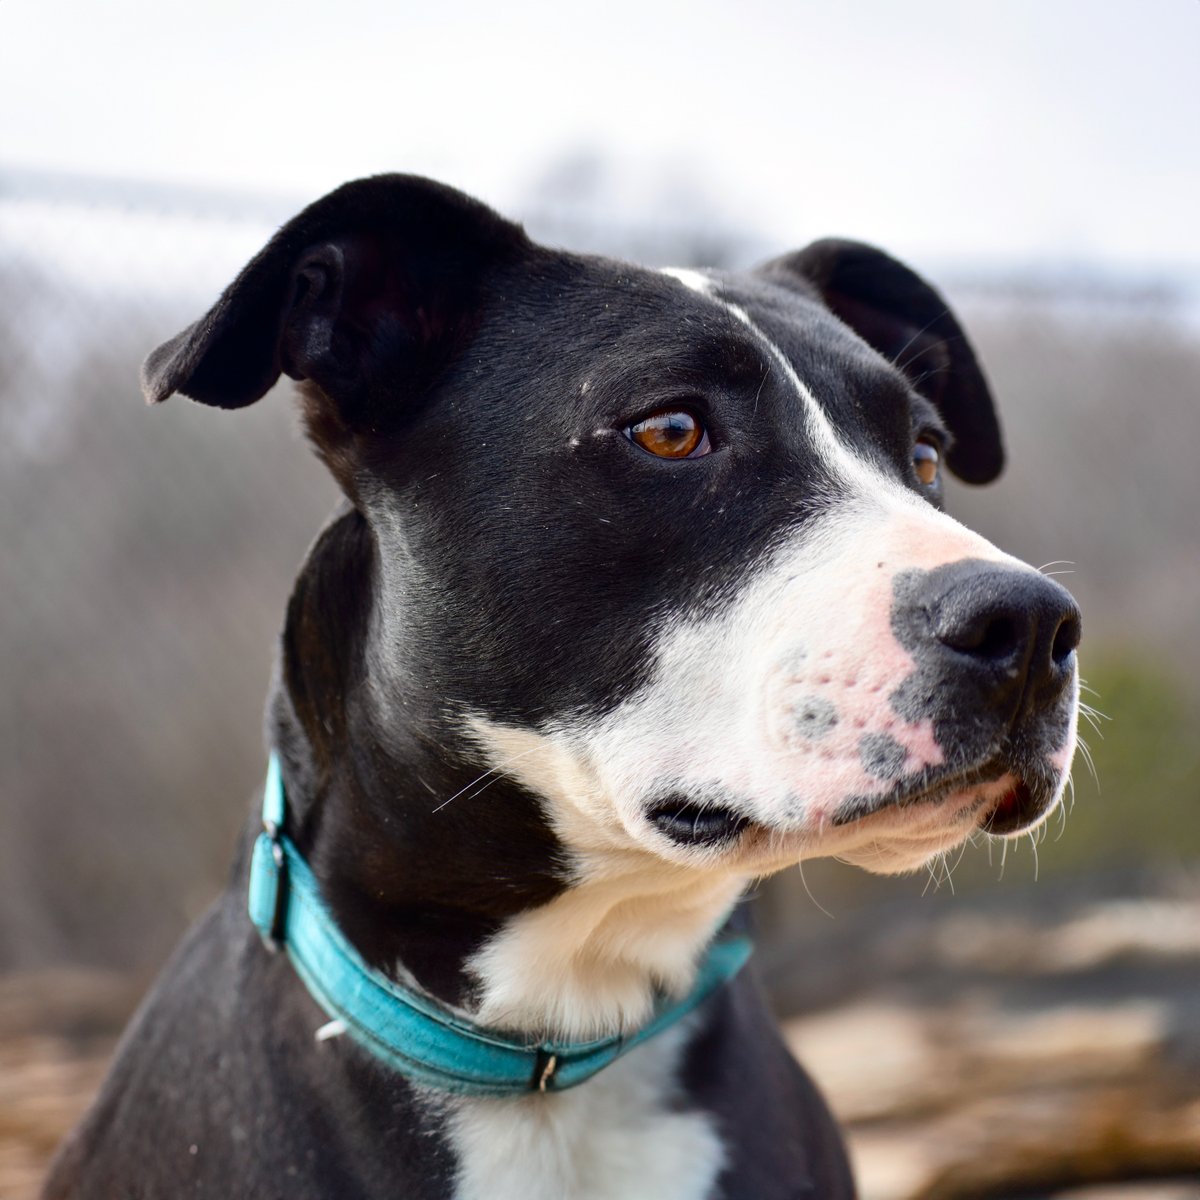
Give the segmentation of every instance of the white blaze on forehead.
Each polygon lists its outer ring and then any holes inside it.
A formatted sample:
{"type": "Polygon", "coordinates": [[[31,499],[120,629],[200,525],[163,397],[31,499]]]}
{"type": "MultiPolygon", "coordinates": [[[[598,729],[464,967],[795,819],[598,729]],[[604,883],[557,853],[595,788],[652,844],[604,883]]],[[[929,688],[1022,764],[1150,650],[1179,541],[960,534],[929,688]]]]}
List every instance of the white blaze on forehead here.
{"type": "Polygon", "coordinates": [[[694,269],[667,267],[662,269],[661,273],[677,280],[690,290],[703,295],[711,296],[713,289],[713,281],[703,273],[694,269]]]}
{"type": "Polygon", "coordinates": [[[766,351],[772,363],[778,368],[801,403],[805,432],[821,456],[827,471],[842,478],[845,483],[873,491],[904,491],[900,484],[854,454],[838,436],[824,409],[810,390],[799,377],[791,363],[777,344],[755,323],[746,310],[719,295],[716,282],[702,273],[682,268],[664,268],[661,273],[677,280],[691,291],[704,296],[743,325],[756,343],[766,351]]]}

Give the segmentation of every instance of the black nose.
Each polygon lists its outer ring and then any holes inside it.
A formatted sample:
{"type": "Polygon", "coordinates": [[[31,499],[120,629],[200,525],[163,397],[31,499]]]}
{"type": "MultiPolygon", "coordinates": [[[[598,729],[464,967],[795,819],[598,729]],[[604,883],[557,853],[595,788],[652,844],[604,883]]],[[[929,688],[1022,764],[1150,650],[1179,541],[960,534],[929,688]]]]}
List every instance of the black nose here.
{"type": "Polygon", "coordinates": [[[1055,581],[1026,568],[965,559],[929,571],[909,572],[897,578],[893,628],[918,662],[937,667],[945,678],[969,679],[994,712],[1017,712],[1018,708],[1041,709],[1060,697],[1070,680],[1081,633],[1081,616],[1072,596],[1055,581]]]}

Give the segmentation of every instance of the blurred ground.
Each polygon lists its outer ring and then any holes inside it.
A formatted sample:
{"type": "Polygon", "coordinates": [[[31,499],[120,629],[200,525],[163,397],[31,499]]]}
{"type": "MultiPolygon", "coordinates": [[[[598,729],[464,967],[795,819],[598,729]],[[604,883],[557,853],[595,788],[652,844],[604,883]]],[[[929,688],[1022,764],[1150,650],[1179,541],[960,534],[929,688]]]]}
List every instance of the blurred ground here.
{"type": "Polygon", "coordinates": [[[136,1003],[146,979],[94,970],[62,969],[0,977],[0,1199],[29,1200],[36,1196],[47,1162],[59,1140],[83,1112],[100,1083],[116,1038],[136,1003]]]}
{"type": "MultiPolygon", "coordinates": [[[[1064,887],[1020,887],[947,905],[902,904],[883,925],[869,908],[830,919],[809,918],[786,948],[778,938],[763,950],[760,963],[786,1021],[789,1042],[820,1083],[847,1130],[864,1200],[1006,1200],[1022,1196],[1197,1200],[1200,1192],[1200,874],[1170,878],[1111,878],[1086,901],[1064,887]],[[1107,1190],[1076,1190],[1099,1180],[1110,1180],[1107,1190]]],[[[145,979],[97,971],[57,970],[0,978],[0,1198],[32,1200],[47,1159],[58,1139],[82,1112],[101,1077],[107,1057],[145,979]]]]}
{"type": "MultiPolygon", "coordinates": [[[[1074,807],[1038,844],[974,848],[919,879],[881,881],[819,862],[763,890],[763,958],[784,1012],[804,1014],[795,1037],[852,1123],[864,1166],[874,1196],[984,1196],[995,1181],[962,1174],[962,1160],[1001,1164],[1032,1188],[1200,1169],[1176,1147],[1196,1130],[1200,984],[1194,940],[1200,837],[1200,475],[1191,461],[1200,438],[1198,325],[1169,290],[1093,280],[1009,280],[952,264],[937,280],[946,286],[993,378],[1009,438],[1011,468],[995,488],[951,493],[950,510],[1016,555],[1065,574],[1084,611],[1083,669],[1104,719],[1086,733],[1101,784],[1079,762],[1074,807]],[[1098,1143],[1046,1117],[1048,1102],[1083,1115],[1092,1096],[1098,1143]],[[1062,1060],[1045,1076],[1020,1057],[1028,1046],[1062,1060]],[[1163,1136],[1129,1140],[1148,1121],[1163,1136]]],[[[259,728],[276,633],[296,565],[334,500],[334,489],[303,443],[283,393],[233,415],[174,400],[148,412],[137,395],[137,365],[148,349],[195,317],[292,205],[270,200],[87,189],[79,180],[40,198],[6,192],[0,173],[0,903],[0,1198],[25,1195],[52,1141],[90,1094],[119,1025],[145,980],[219,886],[263,759],[259,728]]],[[[634,230],[593,228],[534,195],[534,233],[655,261],[728,262],[782,250],[677,226],[634,230]]]]}

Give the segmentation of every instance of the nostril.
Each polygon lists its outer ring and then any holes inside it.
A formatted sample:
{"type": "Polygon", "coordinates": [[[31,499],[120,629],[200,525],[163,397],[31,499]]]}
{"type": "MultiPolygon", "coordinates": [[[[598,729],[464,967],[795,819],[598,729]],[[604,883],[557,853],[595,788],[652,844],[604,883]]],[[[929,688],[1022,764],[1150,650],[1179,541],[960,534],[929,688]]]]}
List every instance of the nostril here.
{"type": "Polygon", "coordinates": [[[973,647],[974,653],[981,657],[998,660],[1011,657],[1018,649],[1019,635],[1014,621],[1005,615],[993,619],[987,623],[977,646],[973,647]]]}
{"type": "Polygon", "coordinates": [[[1016,654],[1022,641],[1022,634],[1015,619],[1007,612],[982,612],[950,624],[949,628],[944,629],[938,639],[954,650],[979,658],[996,661],[1009,658],[1016,654]]]}
{"type": "Polygon", "coordinates": [[[1054,636],[1051,651],[1052,659],[1056,665],[1062,666],[1079,645],[1081,638],[1081,622],[1077,613],[1072,613],[1065,617],[1061,622],[1054,636]]]}

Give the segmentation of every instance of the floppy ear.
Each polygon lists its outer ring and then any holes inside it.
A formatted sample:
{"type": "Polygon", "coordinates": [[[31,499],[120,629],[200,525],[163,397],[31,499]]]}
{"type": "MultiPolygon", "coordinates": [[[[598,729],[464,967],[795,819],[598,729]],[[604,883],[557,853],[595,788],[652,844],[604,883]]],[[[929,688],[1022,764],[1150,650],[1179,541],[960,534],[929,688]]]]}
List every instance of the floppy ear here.
{"type": "Polygon", "coordinates": [[[142,367],[142,388],[148,402],[158,403],[177,391],[207,404],[228,408],[247,406],[265,394],[282,374],[313,381],[333,402],[343,425],[376,424],[395,404],[398,394],[427,386],[470,336],[477,316],[479,285],[488,268],[530,244],[521,228],[453,189],[414,176],[384,175],[347,184],[319,200],[286,224],[247,266],[204,317],[153,351],[142,367]]]}
{"type": "Polygon", "coordinates": [[[1004,466],[1004,449],[991,393],[968,339],[942,296],[912,270],[874,247],[848,240],[826,239],[766,264],[762,272],[778,279],[799,276],[814,287],[828,308],[869,344],[908,375],[915,389],[932,400],[955,438],[947,454],[947,464],[956,475],[968,483],[981,484],[995,480],[1004,466]]]}

